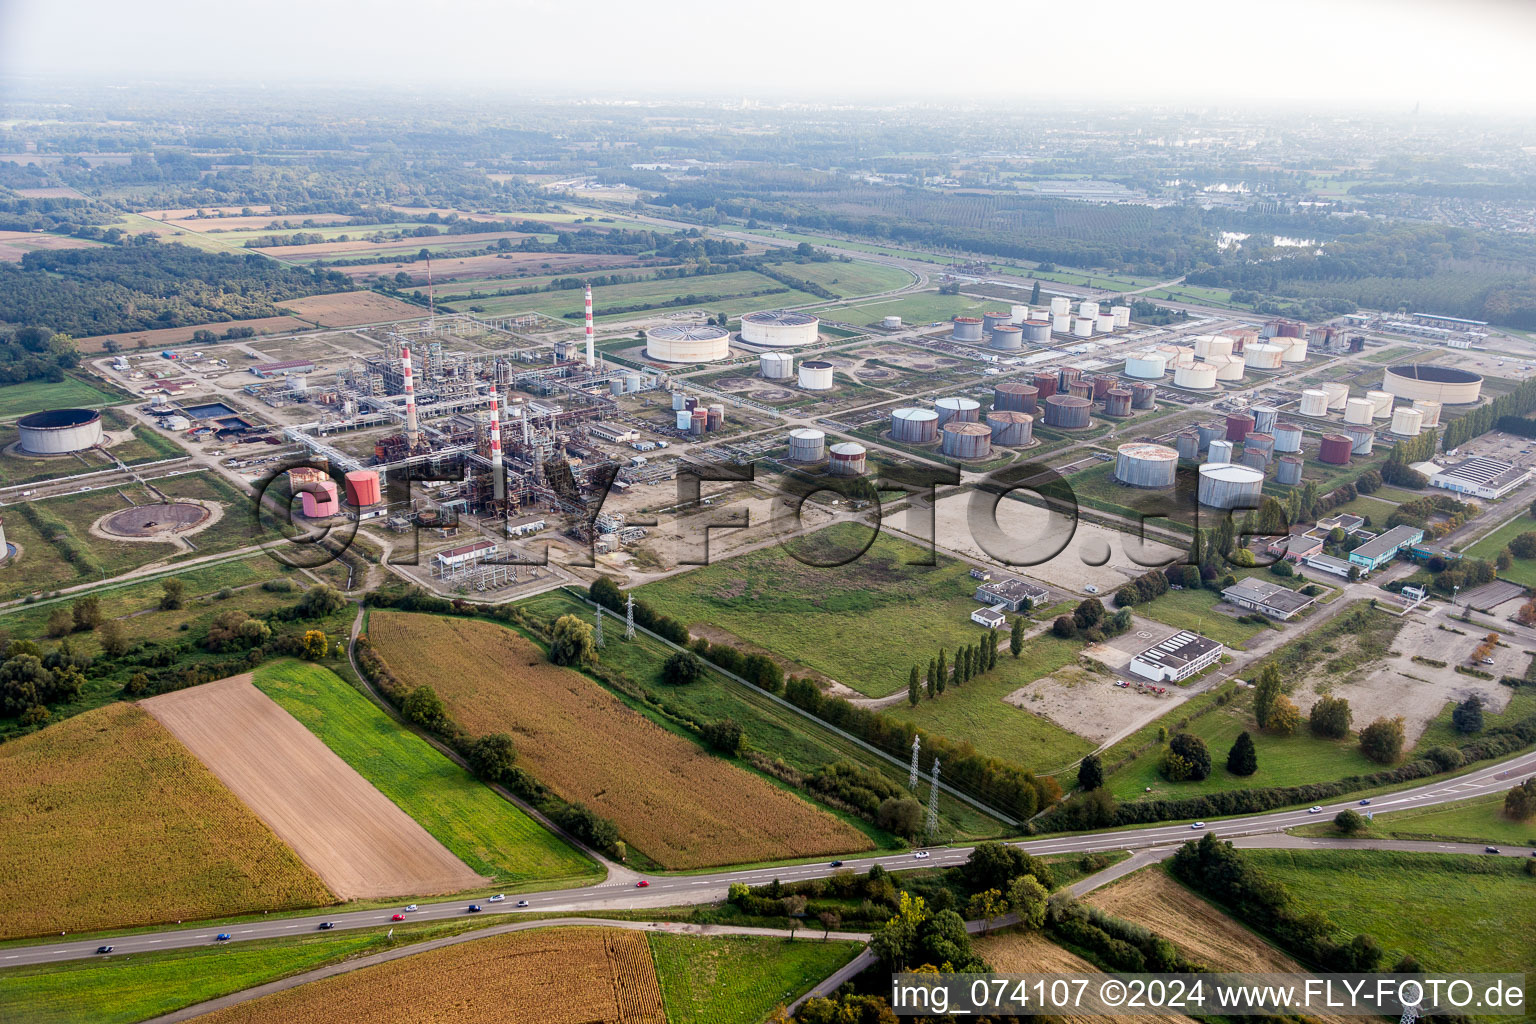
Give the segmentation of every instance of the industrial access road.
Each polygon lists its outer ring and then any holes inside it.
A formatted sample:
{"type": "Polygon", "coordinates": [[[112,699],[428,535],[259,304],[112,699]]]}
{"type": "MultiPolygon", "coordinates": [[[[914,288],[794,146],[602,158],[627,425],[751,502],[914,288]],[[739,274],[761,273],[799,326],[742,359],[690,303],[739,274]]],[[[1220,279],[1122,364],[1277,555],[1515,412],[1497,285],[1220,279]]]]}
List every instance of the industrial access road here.
{"type": "MultiPolygon", "coordinates": [[[[650,876],[644,889],[627,880],[611,880],[589,888],[522,894],[493,905],[482,896],[424,903],[407,917],[412,921],[463,918],[471,901],[479,904],[485,914],[517,913],[516,900],[527,900],[529,913],[652,908],[712,902],[726,897],[730,884],[761,885],[777,880],[798,881],[831,875],[835,870],[827,861],[693,875],[650,876]]],[[[317,931],[322,922],[331,922],[336,930],[388,926],[395,907],[216,925],[174,926],[109,939],[116,955],[210,945],[224,932],[234,941],[296,936],[317,931]]],[[[1536,753],[1528,752],[1454,778],[1434,780],[1417,787],[1372,799],[1372,811],[1401,810],[1450,802],[1506,790],[1536,775],[1536,753]]],[[[1055,837],[1012,844],[1035,855],[1145,849],[1176,844],[1203,833],[1186,823],[1055,837]]],[[[1238,845],[1326,847],[1370,846],[1368,842],[1320,840],[1273,834],[1292,827],[1329,818],[1340,810],[1358,807],[1358,799],[1329,803],[1317,816],[1300,809],[1228,819],[1207,826],[1222,837],[1254,837],[1238,845]]],[[[93,957],[102,940],[95,938],[0,948],[0,967],[48,963],[93,957]]],[[[952,866],[966,861],[973,847],[934,848],[922,859],[910,852],[845,860],[842,868],[862,872],[877,864],[889,870],[952,866]]],[[[1392,843],[1390,848],[1438,852],[1477,852],[1477,844],[1423,843],[1392,843]]],[[[1529,849],[1510,847],[1502,849],[1503,856],[1531,856],[1529,849]]]]}

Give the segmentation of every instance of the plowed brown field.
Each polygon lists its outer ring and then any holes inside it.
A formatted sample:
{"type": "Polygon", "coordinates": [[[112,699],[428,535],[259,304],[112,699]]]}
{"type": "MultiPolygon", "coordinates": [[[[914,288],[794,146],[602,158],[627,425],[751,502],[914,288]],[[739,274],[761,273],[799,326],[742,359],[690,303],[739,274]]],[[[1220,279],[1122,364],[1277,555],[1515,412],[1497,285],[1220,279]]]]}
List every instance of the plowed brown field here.
{"type": "Polygon", "coordinates": [[[80,714],[0,747],[0,938],[122,927],[327,904],[335,901],[316,875],[156,720],[132,704],[114,704],[80,714]]]}
{"type": "Polygon", "coordinates": [[[204,1024],[293,1024],[316,1021],[346,1021],[350,1024],[417,1024],[422,1021],[461,1024],[667,1024],[662,997],[644,933],[595,928],[573,928],[520,932],[464,943],[343,974],[199,1017],[204,1024]]]}
{"type": "MultiPolygon", "coordinates": [[[[1142,925],[1173,942],[1191,958],[1219,971],[1301,973],[1304,969],[1289,957],[1169,877],[1158,867],[1147,867],[1084,898],[1086,902],[1116,916],[1142,925]]],[[[1309,1020],[1348,1024],[1349,1018],[1309,1014],[1309,1020]]]]}
{"type": "MultiPolygon", "coordinates": [[[[1048,973],[1090,974],[1101,973],[1097,967],[1036,933],[1015,933],[982,938],[975,941],[976,952],[990,963],[996,972],[1005,974],[1048,973]]],[[[1174,1014],[1136,1016],[1136,1023],[1149,1022],[1156,1024],[1193,1024],[1192,1018],[1174,1014]]],[[[1103,1024],[1106,1019],[1121,1019],[1096,1016],[1052,1015],[1054,1019],[1075,1024],[1103,1024]]]]}
{"type": "Polygon", "coordinates": [[[140,704],[188,747],[233,792],[295,850],[333,891],[345,898],[398,896],[462,891],[488,881],[471,870],[304,727],[243,675],[150,698],[140,704]]]}
{"type": "Polygon", "coordinates": [[[538,647],[511,629],[487,622],[376,610],[370,615],[369,640],[405,685],[431,684],[458,722],[475,735],[507,731],[515,739],[519,763],[564,800],[581,802],[616,823],[626,842],[665,867],[679,869],[866,850],[874,845],[862,833],[837,818],[642,717],[581,673],[551,665],[538,647]]]}

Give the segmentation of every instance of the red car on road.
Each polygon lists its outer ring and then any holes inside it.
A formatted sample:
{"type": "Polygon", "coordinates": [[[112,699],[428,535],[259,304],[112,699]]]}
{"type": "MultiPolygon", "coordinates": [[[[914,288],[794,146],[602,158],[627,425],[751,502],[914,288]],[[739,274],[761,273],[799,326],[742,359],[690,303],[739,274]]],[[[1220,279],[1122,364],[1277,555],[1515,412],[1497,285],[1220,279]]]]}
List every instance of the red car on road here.
{"type": "Polygon", "coordinates": [[[392,916],[391,921],[404,921],[405,919],[404,915],[400,913],[397,913],[392,916]]]}
{"type": "Polygon", "coordinates": [[[642,879],[636,883],[636,888],[643,888],[648,887],[650,883],[646,880],[642,879]]]}

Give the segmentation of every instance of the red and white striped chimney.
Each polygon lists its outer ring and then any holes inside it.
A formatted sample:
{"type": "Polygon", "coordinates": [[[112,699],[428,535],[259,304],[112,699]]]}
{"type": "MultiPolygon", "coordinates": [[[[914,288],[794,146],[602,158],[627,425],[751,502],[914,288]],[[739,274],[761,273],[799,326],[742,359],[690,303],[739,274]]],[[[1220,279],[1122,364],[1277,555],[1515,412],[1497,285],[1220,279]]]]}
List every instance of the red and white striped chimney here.
{"type": "Polygon", "coordinates": [[[419,428],[414,388],[411,357],[409,347],[402,344],[401,356],[406,408],[406,437],[408,446],[414,449],[419,441],[419,428]]]}
{"type": "Polygon", "coordinates": [[[592,291],[589,282],[585,287],[585,304],[584,308],[585,316],[586,364],[589,368],[595,366],[594,337],[592,291]]]}
{"type": "Polygon", "coordinates": [[[498,393],[494,384],[490,396],[490,454],[495,498],[499,501],[506,498],[501,440],[498,393]]]}

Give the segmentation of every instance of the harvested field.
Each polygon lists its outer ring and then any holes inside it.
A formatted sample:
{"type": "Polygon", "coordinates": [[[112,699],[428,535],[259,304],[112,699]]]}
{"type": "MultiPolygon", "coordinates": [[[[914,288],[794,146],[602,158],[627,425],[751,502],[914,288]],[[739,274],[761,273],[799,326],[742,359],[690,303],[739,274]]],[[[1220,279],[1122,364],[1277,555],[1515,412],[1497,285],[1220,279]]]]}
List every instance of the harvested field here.
{"type": "Polygon", "coordinates": [[[1298,972],[1303,969],[1292,959],[1169,877],[1161,868],[1149,866],[1112,885],[1089,894],[1084,901],[1114,915],[1141,924],[1173,942],[1190,957],[1216,970],[1236,972],[1298,972]]]}
{"type": "Polygon", "coordinates": [[[505,731],[514,736],[520,764],[563,799],[580,802],[615,822],[627,843],[668,869],[680,869],[867,850],[874,844],[855,828],[647,720],[580,673],[548,664],[541,649],[511,629],[487,622],[374,610],[369,621],[370,642],[407,687],[430,683],[458,722],[474,735],[505,731]]]}
{"type": "MultiPolygon", "coordinates": [[[[309,226],[322,227],[346,224],[353,217],[344,214],[307,213],[288,215],[263,215],[223,217],[185,217],[153,218],[183,229],[205,233],[215,233],[241,231],[265,231],[274,223],[281,224],[286,222],[292,225],[294,230],[308,230],[309,226]]],[[[290,229],[280,227],[271,229],[274,233],[290,229]]],[[[361,226],[360,231],[371,230],[366,226],[361,226]]],[[[173,211],[179,213],[187,211],[173,211]]]]}
{"type": "Polygon", "coordinates": [[[307,863],[343,899],[462,891],[485,882],[276,703],[254,687],[247,674],[150,698],[140,704],[177,737],[307,863]]]}
{"type": "MultiPolygon", "coordinates": [[[[1094,974],[1101,973],[1097,967],[1035,932],[998,935],[976,939],[974,944],[976,953],[984,958],[999,973],[1053,973],[1094,974]]],[[[1164,1024],[1193,1024],[1192,1018],[1175,1014],[1137,1015],[1136,1020],[1164,1024]]],[[[1078,1024],[1102,1024],[1107,1018],[1096,1016],[1052,1015],[1053,1019],[1078,1024]]]]}
{"type": "MultiPolygon", "coordinates": [[[[446,282],[462,282],[522,275],[531,277],[563,273],[577,267],[592,269],[608,269],[637,266],[639,257],[620,255],[539,253],[513,253],[433,259],[433,279],[440,285],[446,282]]],[[[392,277],[402,270],[416,277],[425,278],[425,266],[401,262],[330,268],[355,280],[379,276],[392,277]]]]}
{"type": "Polygon", "coordinates": [[[416,318],[425,315],[420,307],[370,291],[356,291],[314,296],[289,301],[283,304],[299,316],[323,326],[336,327],[384,321],[416,318]]]}
{"type": "Polygon", "coordinates": [[[182,327],[95,336],[76,340],[82,352],[103,352],[108,341],[114,341],[124,350],[142,348],[152,350],[189,342],[197,330],[209,330],[220,336],[233,327],[252,328],[258,335],[286,333],[293,331],[312,329],[314,325],[298,318],[287,315],[239,321],[228,321],[182,327]]]}
{"type": "Polygon", "coordinates": [[[353,1024],[402,1024],[429,1021],[451,1021],[455,1024],[667,1024],[661,994],[645,933],[603,928],[570,928],[519,932],[459,944],[332,977],[197,1018],[206,1024],[274,1024],[298,1021],[347,1021],[353,1024]]]}
{"type": "Polygon", "coordinates": [[[75,248],[96,247],[103,243],[61,235],[36,232],[12,231],[0,231],[0,261],[17,262],[28,252],[42,250],[53,250],[75,248]]]}
{"type": "MultiPolygon", "coordinates": [[[[450,243],[469,249],[486,247],[487,243],[506,237],[514,242],[526,236],[520,232],[492,232],[408,237],[382,242],[359,240],[323,242],[299,245],[265,247],[250,250],[281,259],[322,256],[367,254],[371,251],[380,254],[395,248],[413,253],[423,245],[450,243]]],[[[361,234],[371,229],[365,227],[357,229],[361,234]]]]}
{"type": "Polygon", "coordinates": [[[133,926],[333,903],[334,897],[311,870],[152,717],[132,704],[115,704],[92,710],[0,747],[0,877],[0,938],[133,926]]]}

